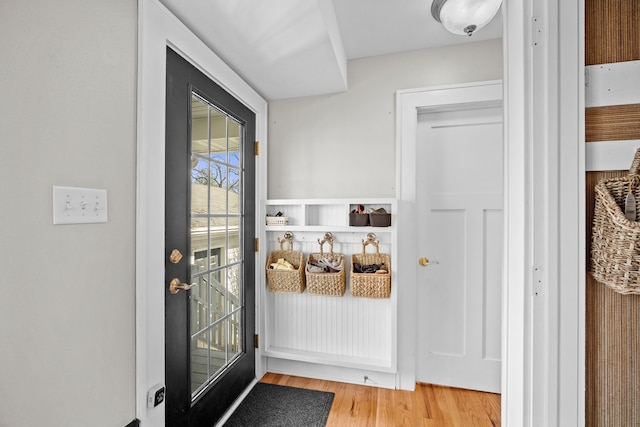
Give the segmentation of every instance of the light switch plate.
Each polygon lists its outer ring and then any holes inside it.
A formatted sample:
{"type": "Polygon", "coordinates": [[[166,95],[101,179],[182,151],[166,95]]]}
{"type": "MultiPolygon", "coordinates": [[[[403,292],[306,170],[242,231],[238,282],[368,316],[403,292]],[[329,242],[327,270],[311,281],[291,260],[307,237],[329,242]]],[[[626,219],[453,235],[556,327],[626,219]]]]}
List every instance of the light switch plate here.
{"type": "Polygon", "coordinates": [[[101,189],[83,188],[71,187],[53,186],[53,224],[107,223],[107,189],[101,189]]]}

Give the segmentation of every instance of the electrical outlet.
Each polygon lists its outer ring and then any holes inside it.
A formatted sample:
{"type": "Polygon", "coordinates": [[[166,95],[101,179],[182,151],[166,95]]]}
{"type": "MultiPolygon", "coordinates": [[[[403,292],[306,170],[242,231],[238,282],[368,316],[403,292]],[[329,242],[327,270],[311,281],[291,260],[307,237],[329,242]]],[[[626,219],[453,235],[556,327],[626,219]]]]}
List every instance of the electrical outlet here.
{"type": "Polygon", "coordinates": [[[164,401],[165,397],[165,385],[158,385],[153,387],[148,391],[147,401],[147,405],[150,409],[159,405],[164,401]]]}

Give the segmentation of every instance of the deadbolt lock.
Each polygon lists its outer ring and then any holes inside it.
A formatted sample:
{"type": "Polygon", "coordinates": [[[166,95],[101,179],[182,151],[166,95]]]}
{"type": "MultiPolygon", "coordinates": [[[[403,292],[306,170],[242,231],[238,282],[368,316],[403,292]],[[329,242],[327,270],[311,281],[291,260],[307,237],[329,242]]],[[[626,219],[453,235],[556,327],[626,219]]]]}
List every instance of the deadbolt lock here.
{"type": "Polygon", "coordinates": [[[182,253],[177,249],[174,249],[171,253],[169,257],[170,262],[174,264],[176,264],[180,262],[183,257],[182,253]]]}

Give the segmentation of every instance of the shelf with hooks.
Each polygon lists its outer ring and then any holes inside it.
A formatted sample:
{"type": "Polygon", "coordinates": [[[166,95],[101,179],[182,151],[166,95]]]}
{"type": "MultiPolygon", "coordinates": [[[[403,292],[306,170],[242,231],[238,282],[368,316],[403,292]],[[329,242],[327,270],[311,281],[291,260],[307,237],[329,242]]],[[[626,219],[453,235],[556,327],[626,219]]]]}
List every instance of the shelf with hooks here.
{"type": "Polygon", "coordinates": [[[278,360],[279,365],[290,363],[295,364],[306,363],[309,369],[351,368],[385,372],[396,372],[396,346],[397,302],[395,275],[390,271],[390,292],[382,297],[364,297],[352,295],[350,274],[351,268],[351,255],[363,253],[363,242],[369,242],[368,252],[379,252],[390,255],[392,261],[396,254],[395,199],[380,198],[376,199],[291,199],[269,200],[265,202],[266,215],[275,215],[279,213],[288,219],[288,225],[264,225],[265,256],[284,247],[288,247],[305,255],[305,265],[310,254],[319,252],[323,241],[325,253],[329,249],[327,236],[331,237],[333,251],[344,255],[345,282],[344,291],[325,295],[312,294],[308,288],[298,293],[273,293],[262,287],[265,291],[263,295],[265,318],[261,350],[263,356],[278,360]],[[382,227],[364,226],[350,226],[349,215],[354,210],[367,213],[380,208],[393,216],[389,226],[382,227]]]}

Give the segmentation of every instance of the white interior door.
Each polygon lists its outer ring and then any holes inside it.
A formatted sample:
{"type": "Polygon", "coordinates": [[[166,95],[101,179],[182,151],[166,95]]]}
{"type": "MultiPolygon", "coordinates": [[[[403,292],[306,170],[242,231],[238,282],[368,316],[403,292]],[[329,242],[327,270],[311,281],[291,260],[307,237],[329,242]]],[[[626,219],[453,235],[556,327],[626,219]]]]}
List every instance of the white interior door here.
{"type": "Polygon", "coordinates": [[[502,252],[503,242],[503,158],[502,107],[419,114],[417,134],[417,174],[419,253],[422,262],[418,264],[418,354],[417,380],[421,382],[500,393],[502,252]]]}

